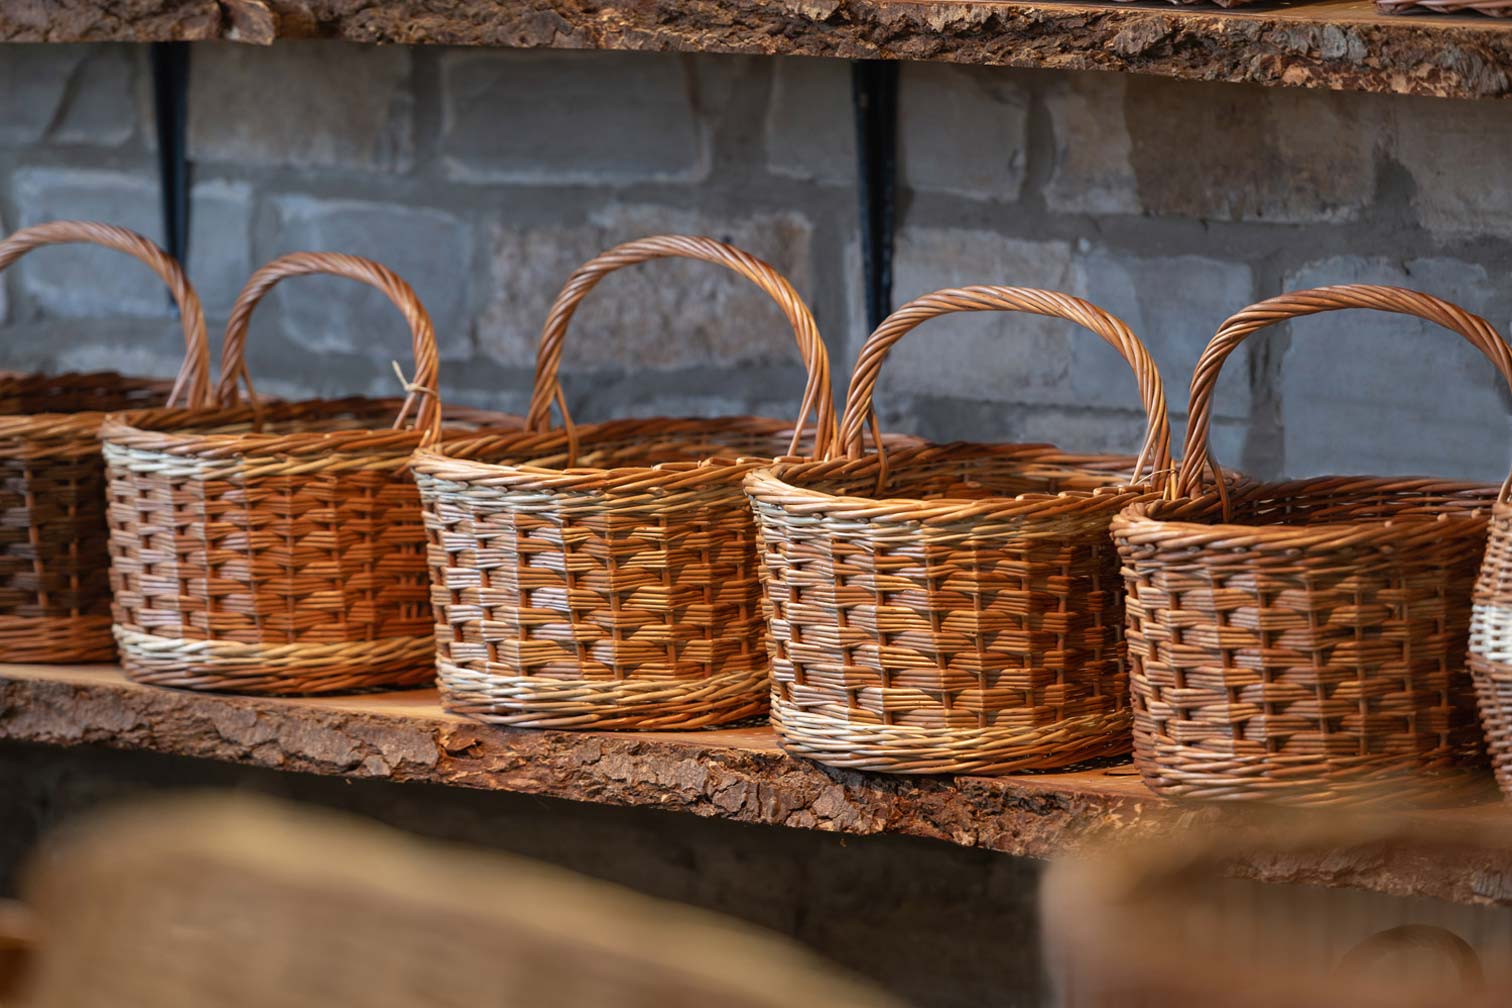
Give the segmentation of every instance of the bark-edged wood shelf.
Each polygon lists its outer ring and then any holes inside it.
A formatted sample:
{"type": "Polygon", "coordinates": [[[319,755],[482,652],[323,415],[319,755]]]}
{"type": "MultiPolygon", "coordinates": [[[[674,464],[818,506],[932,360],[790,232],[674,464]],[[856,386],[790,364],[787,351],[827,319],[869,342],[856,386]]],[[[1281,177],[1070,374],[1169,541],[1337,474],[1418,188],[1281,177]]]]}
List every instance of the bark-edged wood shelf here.
{"type": "MultiPolygon", "coordinates": [[[[1242,806],[1173,804],[1149,793],[1126,766],[1002,778],[909,778],[826,769],[782,753],[767,727],[676,733],[621,733],[509,730],[476,724],[440,711],[433,690],[323,699],[268,699],[173,691],[130,684],[114,666],[0,666],[0,741],[137,749],[307,773],[434,783],[548,796],[602,804],[652,807],[750,823],[869,835],[889,832],[1044,859],[1098,842],[1142,840],[1186,828],[1233,831],[1317,823],[1311,818],[1242,806]]],[[[1235,866],[1237,874],[1268,881],[1322,884],[1512,907],[1512,807],[1493,802],[1472,807],[1411,814],[1408,823],[1433,844],[1366,844],[1352,849],[1324,848],[1312,855],[1266,856],[1235,866]],[[1453,857],[1444,856],[1444,844],[1458,844],[1453,857]]]]}
{"type": "Polygon", "coordinates": [[[24,0],[0,5],[0,41],[138,41],[227,39],[266,44],[280,39],[316,36],[370,42],[533,48],[640,50],[923,60],[1021,67],[1112,70],[1187,79],[1455,97],[1512,96],[1512,22],[1475,15],[1381,15],[1370,0],[1271,3],[1237,10],[1155,3],[1110,3],[905,0],[545,0],[390,0],[24,0]]]}

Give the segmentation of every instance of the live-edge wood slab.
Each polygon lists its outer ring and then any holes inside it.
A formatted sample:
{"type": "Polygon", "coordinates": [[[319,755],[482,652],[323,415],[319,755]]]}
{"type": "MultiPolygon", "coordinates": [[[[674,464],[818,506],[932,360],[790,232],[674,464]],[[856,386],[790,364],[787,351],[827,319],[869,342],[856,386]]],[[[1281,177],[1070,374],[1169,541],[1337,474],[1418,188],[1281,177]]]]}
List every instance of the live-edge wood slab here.
{"type": "Polygon", "coordinates": [[[261,44],[292,38],[321,37],[363,42],[531,48],[698,52],[940,61],[998,66],[1109,70],[1195,80],[1458,97],[1512,96],[1512,23],[1478,15],[1381,15],[1370,0],[1270,3],[1230,10],[1204,5],[987,0],[553,0],[295,0],[13,0],[0,4],[0,41],[143,41],[228,39],[261,44]]]}
{"type": "MultiPolygon", "coordinates": [[[[1107,842],[1139,842],[1181,829],[1238,831],[1272,829],[1281,823],[1312,830],[1329,813],[1284,813],[1247,806],[1173,803],[1150,794],[1126,765],[1059,773],[995,778],[899,777],[828,769],[783,753],[767,727],[690,732],[622,733],[509,730],[478,724],[441,712],[433,690],[321,699],[274,699],[174,691],[132,684],[113,666],[0,666],[0,740],[65,746],[99,745],[305,772],[507,791],[612,805],[647,806],[749,823],[866,835],[893,833],[1043,859],[1107,842]]],[[[1258,856],[1234,867],[1236,874],[1266,881],[1324,884],[1512,907],[1512,808],[1495,801],[1473,807],[1401,815],[1424,842],[1371,844],[1279,856],[1258,856]]],[[[1372,816],[1370,829],[1386,821],[1372,816]]]]}

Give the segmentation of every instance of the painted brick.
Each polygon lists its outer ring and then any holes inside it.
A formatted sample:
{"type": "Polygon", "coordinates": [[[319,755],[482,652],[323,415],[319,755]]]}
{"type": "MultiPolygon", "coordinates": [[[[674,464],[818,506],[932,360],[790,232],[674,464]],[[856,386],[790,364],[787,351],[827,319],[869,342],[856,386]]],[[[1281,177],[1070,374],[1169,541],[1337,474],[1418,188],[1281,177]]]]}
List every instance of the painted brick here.
{"type": "MultiPolygon", "coordinates": [[[[606,277],[583,302],[572,323],[563,357],[563,370],[639,369],[666,370],[711,364],[725,366],[797,360],[790,328],[768,296],[744,280],[712,264],[661,260],[629,268],[606,277]]],[[[503,365],[533,367],[540,331],[551,302],[570,273],[583,262],[617,243],[658,233],[707,233],[728,241],[773,264],[805,297],[813,292],[809,223],[798,214],[784,213],[743,217],[649,206],[615,205],[574,226],[515,229],[499,224],[492,238],[492,295],[479,322],[478,343],[481,352],[503,365]]]]}
{"type": "MultiPolygon", "coordinates": [[[[878,390],[879,406],[922,436],[1051,441],[1091,449],[1138,446],[1143,428],[1136,382],[1126,364],[1106,343],[1072,323],[1023,314],[971,313],[931,320],[903,338],[889,355],[878,390]],[[963,424],[950,421],[951,409],[959,411],[963,424]]],[[[899,301],[943,287],[996,281],[1063,291],[1085,297],[1126,321],[1145,343],[1163,373],[1172,414],[1182,416],[1188,378],[1198,356],[1223,318],[1251,301],[1253,281],[1247,266],[1191,256],[1135,258],[1095,247],[1079,251],[1061,242],[1030,242],[981,231],[907,229],[899,236],[895,287],[899,301]]],[[[1243,354],[1224,371],[1219,417],[1248,418],[1250,375],[1243,354]]],[[[852,298],[852,317],[861,317],[859,300],[852,298]]],[[[860,351],[853,339],[850,360],[860,351]]]]}
{"type": "Polygon", "coordinates": [[[845,61],[794,57],[776,58],[770,96],[764,127],[766,163],[771,172],[785,177],[836,184],[853,184],[858,170],[851,93],[851,64],[845,61]]]}
{"type": "Polygon", "coordinates": [[[93,46],[74,70],[67,97],[48,134],[48,140],[71,144],[117,146],[126,143],[135,135],[138,118],[135,72],[139,62],[137,52],[125,46],[93,46]]]}
{"type": "Polygon", "coordinates": [[[88,47],[71,45],[8,45],[0,64],[0,146],[25,146],[41,139],[54,119],[64,99],[70,79],[88,53],[88,47]]]}
{"type": "MultiPolygon", "coordinates": [[[[443,356],[469,355],[470,291],[469,275],[474,232],[465,220],[440,210],[352,200],[328,200],[302,195],[287,195],[274,200],[277,228],[273,249],[280,253],[297,250],[346,252],[377,260],[397,272],[412,286],[431,315],[443,356]]],[[[355,354],[371,360],[397,360],[408,375],[412,369],[411,336],[400,314],[382,294],[367,286],[342,278],[308,277],[285,282],[273,294],[283,333],[297,345],[318,351],[355,354]]]]}
{"type": "MultiPolygon", "coordinates": [[[[144,267],[131,264],[119,254],[83,245],[36,250],[16,265],[24,293],[45,313],[60,317],[160,316],[169,312],[166,295],[159,281],[144,267]]],[[[12,183],[23,226],[64,217],[112,222],[162,241],[157,180],[145,175],[81,169],[31,168],[16,172],[12,183]]],[[[249,272],[245,240],[250,226],[250,189],[242,183],[211,182],[196,185],[192,194],[194,205],[188,271],[208,311],[225,310],[249,272]]]]}
{"type": "MultiPolygon", "coordinates": [[[[1255,300],[1253,275],[1248,265],[1200,256],[1136,256],[1095,247],[1076,257],[1077,278],[1070,289],[1125,321],[1148,349],[1160,370],[1172,413],[1184,414],[1190,377],[1200,355],[1223,321],[1255,300]]],[[[1247,345],[1232,355],[1221,372],[1215,405],[1217,416],[1247,419],[1250,409],[1251,377],[1247,345]]],[[[1137,403],[1131,379],[1102,390],[1089,390],[1088,406],[1112,407],[1137,403]]]]}
{"type": "Polygon", "coordinates": [[[314,41],[285,41],[272,48],[230,44],[196,47],[190,107],[189,142],[191,156],[196,160],[303,168],[326,167],[380,171],[405,171],[413,161],[413,103],[410,93],[410,53],[404,46],[377,47],[314,41]]]}
{"type": "Polygon", "coordinates": [[[915,190],[948,193],[973,199],[1010,201],[1017,199],[1024,183],[1028,95],[1015,79],[996,67],[964,67],[927,63],[904,64],[899,81],[899,153],[904,184],[915,190]]]}
{"type": "Polygon", "coordinates": [[[708,131],[693,99],[694,72],[688,60],[629,53],[458,51],[444,54],[442,65],[443,114],[439,144],[445,170],[452,179],[471,182],[517,182],[551,184],[623,184],[653,180],[692,181],[703,177],[709,168],[708,131]]]}
{"type": "Polygon", "coordinates": [[[1219,220],[1300,222],[1356,220],[1376,194],[1376,146],[1389,131],[1391,101],[1368,95],[1204,84],[1091,72],[1057,75],[1044,89],[1055,140],[1054,168],[1045,188],[1046,206],[1062,212],[1106,214],[1146,214],[1219,220]]]}
{"type": "Polygon", "coordinates": [[[1074,72],[1055,75],[1044,91],[1044,98],[1051,120],[1054,137],[1054,167],[1044,190],[1045,203],[1053,210],[1070,213],[1127,214],[1139,213],[1138,187],[1131,161],[1132,145],[1124,115],[1125,76],[1100,72],[1074,72]]]}
{"type": "MultiPolygon", "coordinates": [[[[1422,475],[1502,481],[1512,460],[1512,429],[1506,388],[1487,361],[1457,335],[1425,322],[1393,314],[1354,311],[1327,313],[1290,324],[1290,346],[1282,361],[1281,389],[1286,471],[1293,475],[1375,473],[1391,475],[1422,475]]],[[[1428,291],[1489,317],[1505,319],[1508,303],[1501,278],[1478,266],[1444,258],[1398,261],[1372,258],[1337,257],[1306,265],[1286,281],[1290,288],[1354,282],[1395,284],[1428,291]]]]}
{"type": "Polygon", "coordinates": [[[1411,199],[1421,222],[1433,231],[1469,235],[1492,234],[1505,237],[1512,234],[1512,192],[1496,178],[1491,160],[1512,148],[1512,125],[1496,104],[1411,97],[1393,102],[1395,122],[1394,158],[1409,170],[1416,188],[1411,199]]]}

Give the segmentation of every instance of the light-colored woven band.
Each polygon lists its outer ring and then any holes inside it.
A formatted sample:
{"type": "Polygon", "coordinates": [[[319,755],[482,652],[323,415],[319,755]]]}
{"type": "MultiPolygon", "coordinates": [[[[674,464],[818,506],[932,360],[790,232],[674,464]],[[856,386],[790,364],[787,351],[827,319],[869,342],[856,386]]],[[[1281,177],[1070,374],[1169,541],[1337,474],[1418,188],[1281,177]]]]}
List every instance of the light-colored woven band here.
{"type": "Polygon", "coordinates": [[[777,694],[772,697],[771,721],[786,750],[835,767],[902,774],[969,774],[994,775],[1065,767],[1086,761],[1127,755],[1131,747],[1129,710],[1125,708],[1105,713],[1067,718],[1048,725],[1032,727],[927,727],[858,723],[784,702],[777,694]]]}
{"type": "MultiPolygon", "coordinates": [[[[1224,361],[1249,335],[1279,322],[1328,311],[1351,309],[1370,309],[1414,316],[1439,325],[1458,334],[1487,357],[1508,387],[1512,389],[1512,351],[1488,321],[1444,300],[1423,293],[1396,287],[1357,284],[1332,286],[1287,293],[1252,305],[1227,319],[1205,349],[1196,366],[1191,383],[1186,440],[1178,478],[1169,484],[1172,497],[1195,497],[1201,493],[1203,472],[1208,470],[1221,487],[1218,464],[1212,456],[1209,439],[1214,394],[1224,361]]],[[[1512,487],[1512,474],[1502,489],[1503,501],[1512,487]]]]}
{"type": "MultiPolygon", "coordinates": [[[[102,445],[103,456],[109,466],[140,475],[158,476],[173,480],[252,480],[273,477],[300,477],[318,473],[332,475],[366,472],[401,473],[409,463],[413,439],[405,439],[389,453],[361,451],[349,454],[340,452],[341,436],[323,437],[332,450],[310,458],[297,458],[265,449],[255,455],[203,456],[187,452],[180,454],[154,447],[136,447],[130,441],[150,440],[151,432],[142,432],[123,423],[108,422],[103,429],[105,436],[112,438],[102,445]]],[[[369,432],[356,432],[350,440],[361,440],[366,449],[369,432]]],[[[301,448],[311,438],[305,435],[297,440],[301,448]]]]}
{"type": "Polygon", "coordinates": [[[132,680],[155,685],[252,693],[300,694],[421,685],[433,679],[432,660],[435,645],[430,635],[330,643],[247,643],[218,640],[190,640],[162,637],[116,626],[115,635],[123,665],[132,680]]]}
{"type": "Polygon", "coordinates": [[[199,298],[178,262],[155,244],[139,234],[113,225],[84,221],[53,221],[18,230],[0,244],[0,271],[4,270],[27,253],[44,246],[64,244],[90,244],[112,249],[134,257],[149,267],[168,287],[179,309],[185,344],[185,357],[168,399],[168,405],[204,406],[210,402],[209,351],[205,318],[199,298]]]}
{"type": "Polygon", "coordinates": [[[393,427],[401,428],[419,401],[414,423],[423,447],[437,441],[441,427],[441,409],[437,391],[439,360],[431,318],[408,283],[387,267],[362,257],[332,253],[300,252],[282,256],[257,269],[238,296],[229,317],[222,354],[221,375],[216,394],[223,407],[238,403],[240,387],[245,386],[251,403],[258,404],[245,359],[245,343],[252,314],[263,297],[282,280],[298,276],[335,275],[365,283],[384,293],[402,314],[411,331],[416,373],[406,387],[407,397],[393,427]]]}
{"type": "Polygon", "coordinates": [[[765,663],[695,680],[626,679],[622,680],[555,679],[541,676],[515,676],[493,671],[477,671],[440,659],[437,668],[443,706],[450,712],[495,724],[537,728],[630,728],[642,730],[689,729],[733,723],[767,713],[767,675],[765,663]]]}
{"type": "Polygon", "coordinates": [[[1353,809],[1447,806],[1484,800],[1488,788],[1486,778],[1466,757],[1474,757],[1474,751],[1448,750],[1419,754],[1387,753],[1352,756],[1263,754],[1248,755],[1211,751],[1188,745],[1141,746],[1137,741],[1134,760],[1148,786],[1164,797],[1213,801],[1258,800],[1298,807],[1347,807],[1353,809]]]}
{"type": "Polygon", "coordinates": [[[549,428],[552,405],[559,407],[565,429],[572,430],[571,416],[567,413],[559,376],[562,347],[570,321],[582,300],[607,274],[624,267],[656,259],[674,257],[694,259],[720,265],[750,280],[776,302],[791,326],[808,375],[789,454],[797,454],[802,430],[809,415],[816,415],[815,452],[819,457],[828,453],[836,432],[828,359],[811,312],[789,282],[771,266],[744,251],[711,238],[696,236],[656,236],[625,243],[594,257],[571,275],[550,308],[539,346],[532,399],[526,421],[529,431],[543,431],[549,428]]]}
{"type": "Polygon", "coordinates": [[[1170,435],[1166,399],[1158,370],[1144,345],[1123,322],[1090,302],[1062,293],[1037,289],[987,285],[947,289],[919,297],[896,310],[870,335],[859,354],[848,391],[838,443],[849,458],[859,458],[863,452],[863,435],[868,424],[874,427],[874,392],[882,365],[892,346],[924,321],[959,312],[997,311],[1020,312],[1069,320],[1096,334],[1118,351],[1134,372],[1147,421],[1146,437],[1139,457],[1139,469],[1148,464],[1158,475],[1170,468],[1170,435]]]}

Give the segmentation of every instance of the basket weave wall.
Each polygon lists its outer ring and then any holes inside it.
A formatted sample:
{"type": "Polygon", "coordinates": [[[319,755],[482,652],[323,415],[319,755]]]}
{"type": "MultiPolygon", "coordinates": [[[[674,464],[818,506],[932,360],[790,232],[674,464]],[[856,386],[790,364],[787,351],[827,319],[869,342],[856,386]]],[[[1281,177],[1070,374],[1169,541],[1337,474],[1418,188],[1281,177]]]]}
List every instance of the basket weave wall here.
{"type": "Polygon", "coordinates": [[[197,296],[176,261],[147,239],[124,229],[91,222],[55,221],[20,230],[0,244],[0,271],[29,252],[48,245],[75,243],[94,244],[130,255],[146,264],[168,286],[179,308],[186,346],[185,362],[175,383],[103,373],[46,375],[0,374],[0,601],[0,662],[89,662],[110,660],[116,653],[111,633],[104,466],[96,433],[107,411],[148,406],[161,402],[202,403],[209,392],[209,365],[204,316],[197,296]]]}
{"type": "Polygon", "coordinates": [[[1163,795],[1217,799],[1262,799],[1307,805],[1450,802],[1474,793],[1475,781],[1460,771],[1481,764],[1483,753],[1465,661],[1471,588],[1485,542],[1488,514],[1496,488],[1440,480],[1341,476],[1246,486],[1224,496],[1204,488],[1204,467],[1216,472],[1207,441],[1214,386],[1225,357],[1249,335],[1276,322],[1329,310],[1364,308],[1414,315],[1459,333],[1487,356],[1502,377],[1512,385],[1512,352],[1485,320],[1431,296],[1397,288],[1349,285],[1285,294],[1230,317],[1212,340],[1194,372],[1185,459],[1171,499],[1134,504],[1113,523],[1129,588],[1128,636],[1135,714],[1135,760],[1148,786],[1163,795]]]}
{"type": "Polygon", "coordinates": [[[766,713],[767,679],[755,530],[740,484],[746,470],[792,451],[825,450],[835,434],[827,358],[811,314],[790,284],[768,265],[740,250],[707,238],[670,235],[626,243],[591,260],[572,275],[553,305],[544,328],[527,433],[462,440],[417,455],[415,466],[429,528],[438,671],[445,708],[483,721],[535,727],[682,728],[728,723],[766,713]],[[815,412],[815,429],[759,418],[625,420],[579,427],[563,411],[564,431],[548,430],[551,406],[564,403],[557,373],[565,333],[578,303],[609,271],[673,255],[718,264],[753,282],[775,300],[791,325],[808,374],[799,423],[815,412]]]}
{"type": "Polygon", "coordinates": [[[1131,485],[1147,467],[1161,473],[1169,467],[1169,430],[1162,384],[1150,356],[1125,324],[1088,302],[1056,292],[985,286],[940,291],[908,303],[882,324],[863,347],[851,383],[840,437],[845,457],[781,464],[749,475],[745,484],[761,526],[773,681],[772,718],[784,748],[829,765],[901,773],[998,773],[1059,767],[1129,752],[1129,711],[1122,641],[1122,598],[1108,522],[1127,502],[1153,494],[1150,485],[1131,485]],[[1134,371],[1149,424],[1141,457],[1067,455],[1047,446],[959,444],[862,453],[877,375],[891,345],[926,319],[961,311],[1014,311],[1067,319],[1086,327],[1118,350],[1134,371]]]}
{"type": "Polygon", "coordinates": [[[1497,781],[1503,794],[1512,797],[1512,506],[1507,499],[1512,483],[1510,479],[1503,487],[1491,515],[1487,545],[1473,595],[1473,610],[1469,648],[1469,667],[1477,694],[1479,712],[1497,781]]]}
{"type": "Polygon", "coordinates": [[[437,355],[430,318],[406,282],[382,266],[355,256],[298,252],[273,261],[255,273],[233,307],[228,325],[217,409],[144,411],[110,418],[101,432],[109,467],[111,574],[115,598],[115,633],[127,674],[140,683],[258,693],[305,694],[424,684],[432,679],[432,643],[425,560],[425,535],[415,488],[407,468],[412,451],[437,439],[442,421],[436,397],[437,355]],[[280,280],[312,274],[333,274],[364,282],[382,291],[402,312],[411,329],[417,370],[406,401],[358,399],[239,404],[238,386],[246,379],[243,353],[247,328],[258,301],[280,280]],[[393,429],[381,429],[397,413],[393,429]]]}

